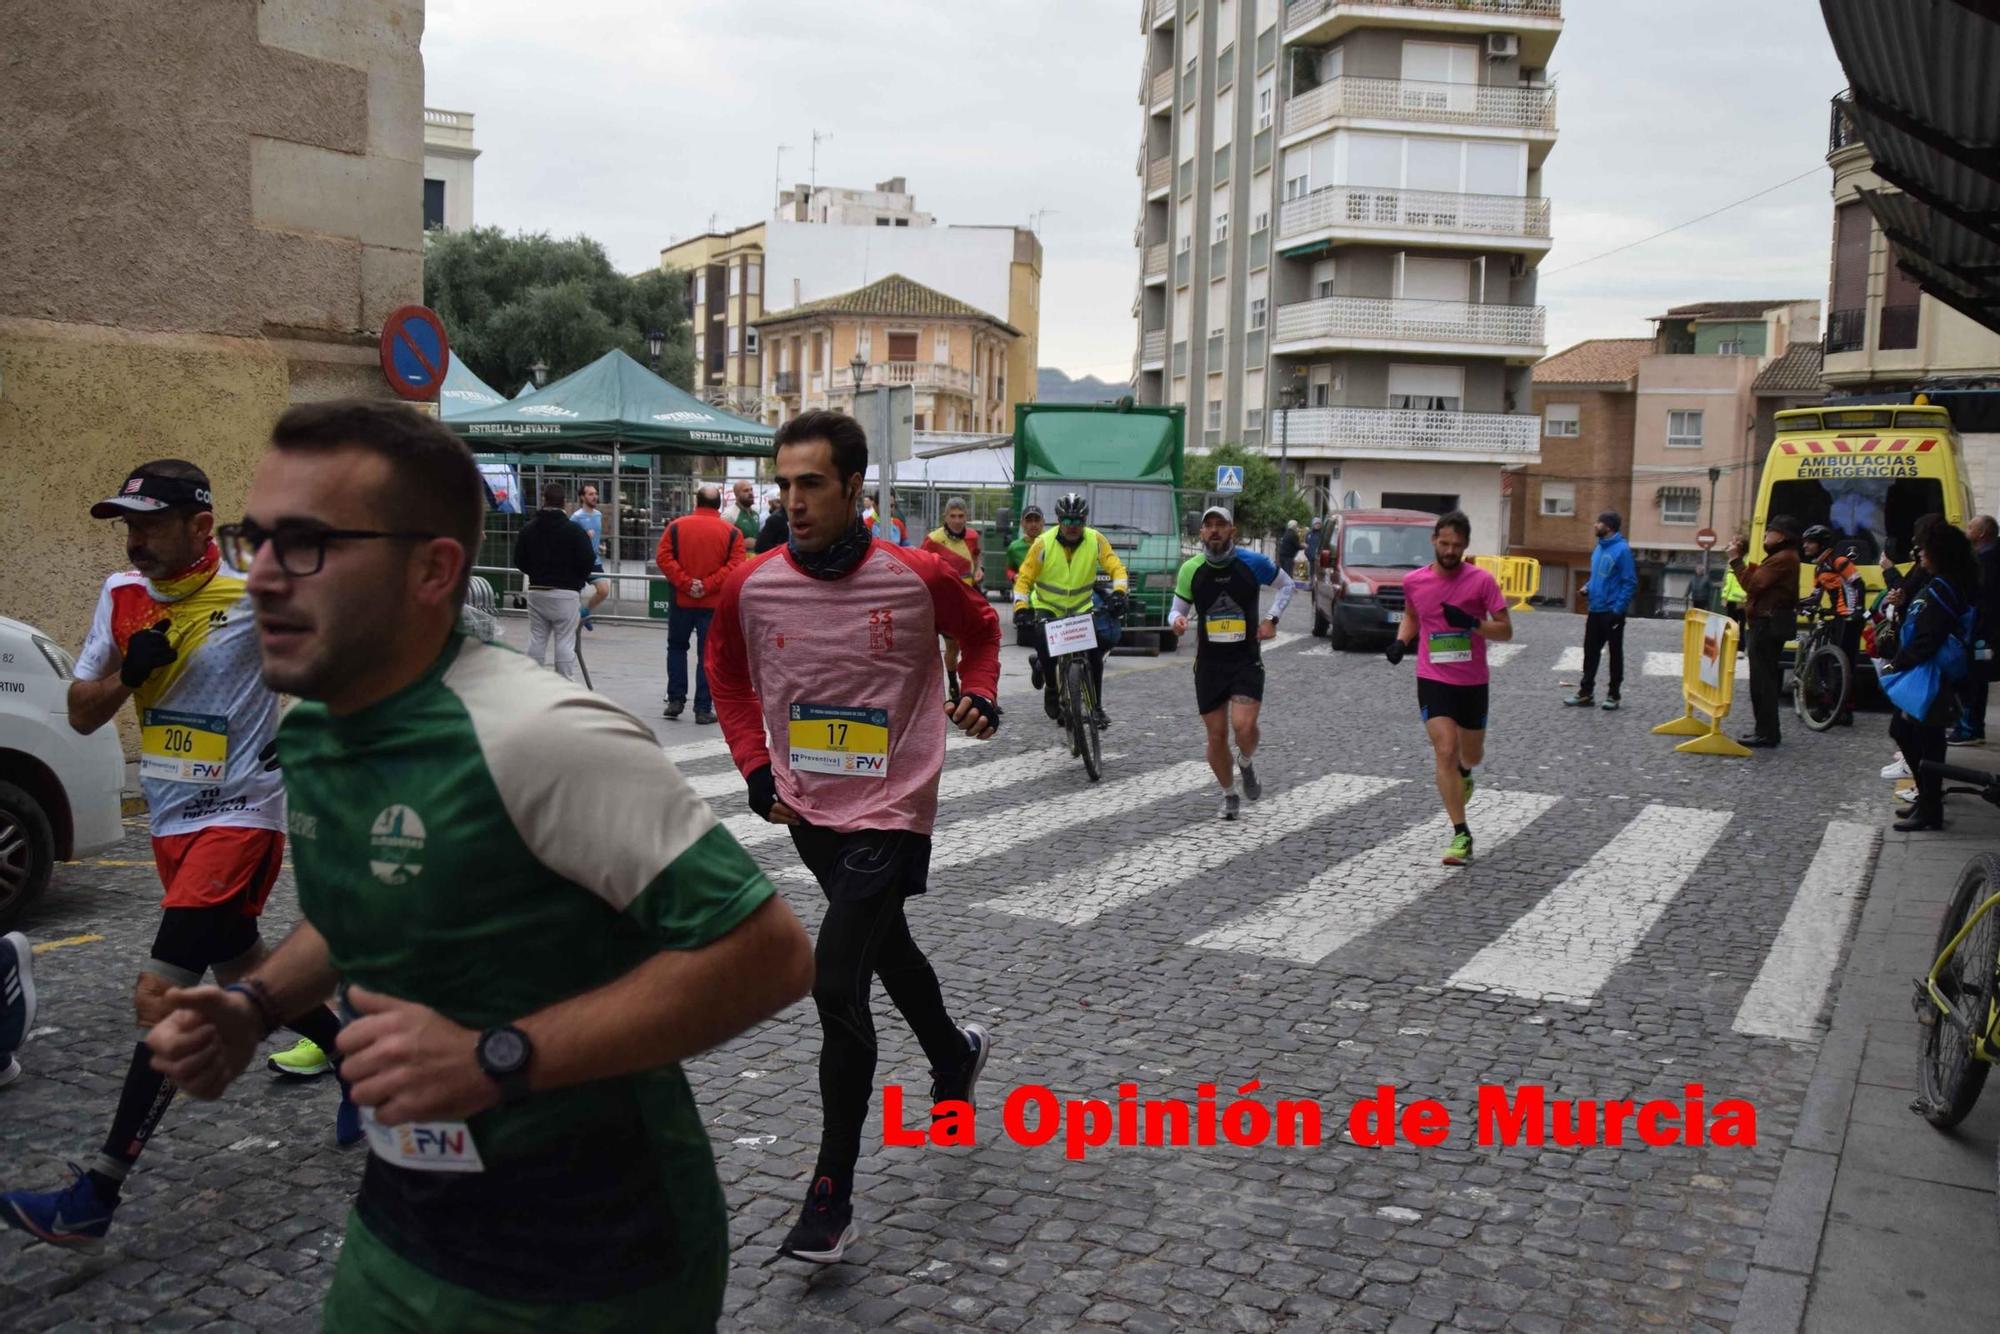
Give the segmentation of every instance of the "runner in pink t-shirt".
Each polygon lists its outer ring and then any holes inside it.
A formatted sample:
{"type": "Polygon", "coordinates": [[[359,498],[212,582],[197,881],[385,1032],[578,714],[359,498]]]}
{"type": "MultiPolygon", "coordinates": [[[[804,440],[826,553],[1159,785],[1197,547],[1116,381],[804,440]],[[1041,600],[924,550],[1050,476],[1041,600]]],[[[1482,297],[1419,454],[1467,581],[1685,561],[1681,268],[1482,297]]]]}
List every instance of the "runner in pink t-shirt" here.
{"type": "Polygon", "coordinates": [[[1506,602],[1493,575],[1464,559],[1470,536],[1470,520],[1460,511],[1441,516],[1432,532],[1436,561],[1404,578],[1406,612],[1398,635],[1385,652],[1391,664],[1399,663],[1414,642],[1418,647],[1418,706],[1434,751],[1438,789],[1453,827],[1453,837],[1443,858],[1444,865],[1468,865],[1474,845],[1465,810],[1476,786],[1473,771],[1482,760],[1489,699],[1486,641],[1506,641],[1513,636],[1506,602]]]}

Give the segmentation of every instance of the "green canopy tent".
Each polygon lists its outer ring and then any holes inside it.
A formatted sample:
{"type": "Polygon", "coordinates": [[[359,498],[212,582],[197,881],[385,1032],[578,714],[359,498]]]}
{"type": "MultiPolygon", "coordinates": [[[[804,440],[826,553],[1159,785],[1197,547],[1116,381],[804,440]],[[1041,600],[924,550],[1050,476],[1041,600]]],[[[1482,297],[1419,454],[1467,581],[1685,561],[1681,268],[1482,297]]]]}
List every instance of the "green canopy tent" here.
{"type": "MultiPolygon", "coordinates": [[[[650,371],[624,352],[614,349],[590,364],[523,397],[440,419],[476,451],[585,452],[608,454],[612,462],[606,533],[620,535],[621,464],[627,455],[734,456],[773,457],[775,428],[711,407],[650,371]]],[[[614,586],[623,602],[614,546],[614,586]]]]}
{"type": "Polygon", "coordinates": [[[439,392],[438,404],[440,419],[451,418],[506,403],[507,399],[484,382],[457,356],[448,356],[446,373],[439,392]]]}

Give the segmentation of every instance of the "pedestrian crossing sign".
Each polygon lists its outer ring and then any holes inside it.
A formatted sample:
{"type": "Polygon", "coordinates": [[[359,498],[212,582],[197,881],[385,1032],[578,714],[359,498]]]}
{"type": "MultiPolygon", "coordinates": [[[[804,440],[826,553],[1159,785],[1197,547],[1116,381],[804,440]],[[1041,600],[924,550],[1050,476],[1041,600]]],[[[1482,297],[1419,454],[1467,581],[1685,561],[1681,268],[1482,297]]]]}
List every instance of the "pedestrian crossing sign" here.
{"type": "Polygon", "coordinates": [[[1241,493],[1244,485],[1244,469],[1240,466],[1218,465],[1216,469],[1215,491],[1223,493],[1241,493]]]}

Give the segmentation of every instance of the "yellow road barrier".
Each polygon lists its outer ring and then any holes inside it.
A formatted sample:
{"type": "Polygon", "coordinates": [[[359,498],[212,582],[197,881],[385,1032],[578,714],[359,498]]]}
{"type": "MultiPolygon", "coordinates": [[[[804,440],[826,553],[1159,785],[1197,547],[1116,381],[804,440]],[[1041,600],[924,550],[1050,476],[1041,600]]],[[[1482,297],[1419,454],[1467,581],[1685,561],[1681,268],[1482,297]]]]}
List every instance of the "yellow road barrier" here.
{"type": "Polygon", "coordinates": [[[1509,599],[1513,611],[1532,611],[1528,598],[1538,595],[1541,579],[1540,561],[1528,557],[1480,555],[1473,558],[1475,564],[1493,574],[1504,596],[1509,599]]]}
{"type": "Polygon", "coordinates": [[[1720,726],[1732,706],[1739,630],[1734,620],[1726,616],[1692,609],[1684,614],[1682,679],[1685,708],[1683,717],[1652,728],[1654,734],[1692,738],[1674,747],[1679,752],[1747,758],[1751,751],[1723,733],[1720,726]],[[1706,715],[1705,723],[1696,715],[1706,715]]]}

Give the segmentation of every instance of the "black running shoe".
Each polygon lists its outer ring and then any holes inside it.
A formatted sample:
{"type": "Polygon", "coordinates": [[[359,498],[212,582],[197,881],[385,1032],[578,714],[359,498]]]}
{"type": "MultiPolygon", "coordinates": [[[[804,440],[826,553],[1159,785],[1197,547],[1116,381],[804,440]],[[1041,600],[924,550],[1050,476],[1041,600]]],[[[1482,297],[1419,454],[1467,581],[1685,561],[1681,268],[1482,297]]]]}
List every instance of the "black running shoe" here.
{"type": "Polygon", "coordinates": [[[1261,784],[1257,778],[1251,763],[1247,760],[1239,760],[1238,766],[1244,797],[1253,803],[1261,798],[1261,784]]]}
{"type": "Polygon", "coordinates": [[[934,1105],[945,1100],[961,1100],[977,1107],[974,1096],[977,1083],[990,1052],[991,1038],[979,1024],[966,1024],[959,1030],[966,1040],[969,1054],[959,1070],[950,1074],[932,1070],[931,1098],[934,1105]]]}
{"type": "Polygon", "coordinates": [[[1100,708],[1092,710],[1091,720],[1094,726],[1100,731],[1108,730],[1112,724],[1112,720],[1100,708]]]}
{"type": "Polygon", "coordinates": [[[1033,688],[1039,690],[1044,688],[1043,674],[1040,659],[1038,655],[1030,658],[1030,665],[1031,683],[1033,688]]]}
{"type": "Polygon", "coordinates": [[[843,1258],[845,1250],[860,1235],[852,1217],[851,1195],[837,1194],[831,1177],[821,1176],[814,1181],[800,1216],[779,1247],[778,1255],[820,1264],[835,1264],[843,1258]]]}
{"type": "Polygon", "coordinates": [[[1043,693],[1045,712],[1050,719],[1060,721],[1062,715],[1061,702],[1055,690],[1051,688],[1045,688],[1043,693]]]}

